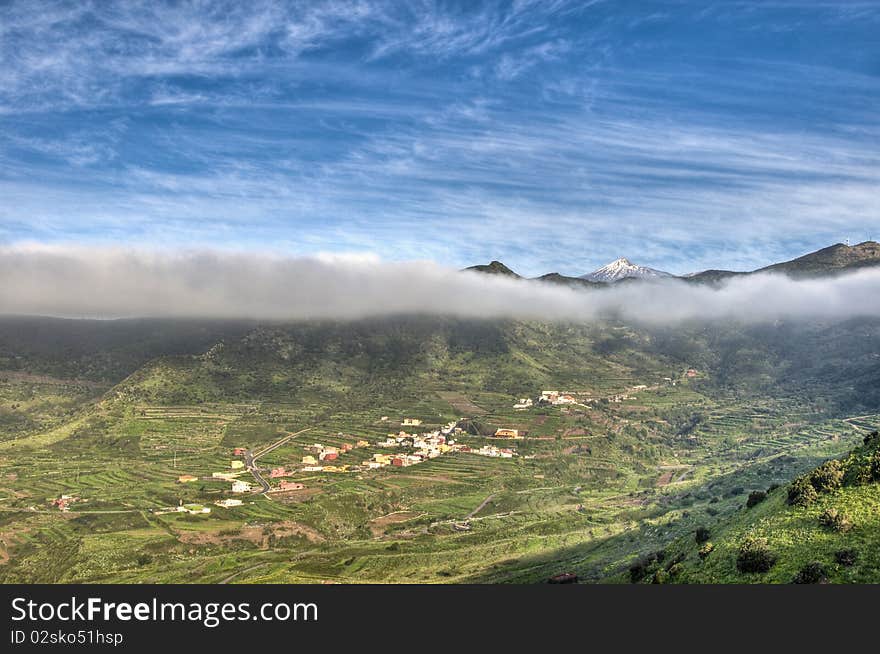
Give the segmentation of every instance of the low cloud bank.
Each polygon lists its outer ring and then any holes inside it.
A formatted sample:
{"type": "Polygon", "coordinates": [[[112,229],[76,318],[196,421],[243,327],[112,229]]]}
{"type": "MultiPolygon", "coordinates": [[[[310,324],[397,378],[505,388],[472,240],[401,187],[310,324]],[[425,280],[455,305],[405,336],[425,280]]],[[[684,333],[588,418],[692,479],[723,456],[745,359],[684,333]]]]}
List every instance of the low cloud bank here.
{"type": "Polygon", "coordinates": [[[383,263],[367,257],[328,256],[288,257],[275,254],[235,253],[218,251],[152,252],[114,248],[16,246],[0,248],[0,313],[103,318],[138,317],[290,319],[344,319],[418,313],[480,318],[512,318],[585,321],[614,317],[637,322],[661,324],[699,319],[759,322],[783,319],[844,319],[860,316],[880,316],[880,269],[866,269],[839,277],[797,281],[771,274],[735,278],[716,288],[672,280],[618,285],[604,290],[578,290],[555,285],[462,272],[430,262],[383,263]]]}

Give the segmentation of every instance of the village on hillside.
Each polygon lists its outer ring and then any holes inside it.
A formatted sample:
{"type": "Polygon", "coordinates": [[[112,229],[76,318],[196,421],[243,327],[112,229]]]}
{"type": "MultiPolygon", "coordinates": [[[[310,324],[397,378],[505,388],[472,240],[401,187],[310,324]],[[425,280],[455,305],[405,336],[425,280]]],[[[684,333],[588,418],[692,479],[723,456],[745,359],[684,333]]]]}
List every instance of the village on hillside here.
{"type": "MultiPolygon", "coordinates": [[[[401,429],[373,442],[361,437],[349,436],[347,441],[330,445],[318,442],[303,446],[303,454],[282,465],[258,466],[255,460],[290,440],[294,433],[256,452],[244,446],[233,447],[227,470],[213,471],[210,475],[180,474],[176,480],[180,485],[203,481],[228,483],[228,492],[237,497],[224,497],[213,502],[217,507],[228,509],[243,505],[242,495],[307,492],[308,473],[365,473],[387,468],[403,468],[420,464],[443,455],[463,453],[509,460],[519,455],[513,447],[487,444],[478,447],[460,442],[460,437],[467,436],[468,420],[459,418],[433,430],[418,432],[401,429]],[[365,455],[357,456],[360,450],[372,450],[365,455]]],[[[699,377],[697,369],[689,368],[673,377],[665,377],[657,385],[636,384],[625,390],[599,397],[588,391],[543,390],[534,397],[519,398],[512,407],[516,412],[545,407],[560,407],[564,413],[570,406],[588,408],[598,402],[617,403],[636,398],[633,394],[666,386],[676,386],[679,381],[699,377]]],[[[480,434],[483,439],[516,440],[531,437],[520,427],[505,426],[480,434]]],[[[191,515],[203,515],[212,512],[208,506],[180,501],[177,506],[152,509],[154,513],[183,513],[191,515]]],[[[71,505],[84,500],[74,495],[63,495],[49,501],[51,507],[67,513],[71,505]]],[[[405,416],[396,423],[401,427],[421,427],[425,419],[405,416]]],[[[381,416],[378,422],[394,424],[388,416],[381,416]]],[[[336,438],[345,440],[346,436],[340,432],[336,438]]]]}
{"type": "MultiPolygon", "coordinates": [[[[454,437],[464,433],[458,421],[452,421],[438,429],[419,433],[402,431],[390,433],[382,440],[371,443],[364,439],[352,437],[351,441],[336,445],[328,445],[316,442],[304,447],[304,455],[297,461],[289,464],[265,468],[260,468],[253,464],[255,456],[247,447],[235,447],[232,451],[233,458],[227,470],[213,472],[207,478],[185,473],[178,476],[177,483],[186,484],[202,480],[228,482],[231,493],[239,495],[253,493],[274,493],[306,490],[305,483],[289,479],[303,473],[360,473],[390,467],[395,468],[413,466],[448,453],[468,453],[486,457],[512,458],[518,455],[513,448],[491,446],[473,447],[456,441],[454,437]],[[368,448],[386,449],[369,457],[350,462],[344,459],[354,459],[356,451],[368,448]],[[238,477],[250,472],[257,484],[238,477]]],[[[157,511],[165,512],[209,513],[209,507],[182,504],[157,511]]],[[[218,507],[229,508],[242,505],[242,499],[227,498],[214,502],[218,507]]],[[[500,438],[517,438],[518,430],[498,429],[495,435],[500,438]]],[[[401,426],[420,426],[423,420],[415,418],[403,418],[400,422],[401,426]]],[[[380,421],[386,422],[389,417],[383,416],[380,421]]]]}
{"type": "MultiPolygon", "coordinates": [[[[257,452],[242,446],[234,447],[228,469],[212,472],[208,477],[182,473],[176,478],[179,485],[203,481],[229,483],[228,491],[239,497],[224,497],[212,503],[227,510],[244,504],[240,496],[250,494],[268,494],[306,491],[307,478],[293,479],[298,476],[311,473],[364,473],[387,468],[403,468],[416,465],[447,454],[465,453],[508,460],[519,455],[513,447],[486,444],[478,447],[459,442],[459,437],[467,435],[467,421],[459,418],[433,430],[420,432],[401,429],[373,442],[360,437],[350,436],[348,441],[331,445],[316,442],[303,447],[303,454],[290,463],[261,467],[256,464],[256,459],[290,440],[291,434],[257,452]],[[358,456],[358,450],[381,450],[358,456]],[[242,479],[243,474],[254,477],[242,479]]],[[[589,407],[599,401],[615,403],[636,399],[635,393],[676,385],[678,380],[672,377],[664,377],[662,382],[650,387],[646,384],[636,384],[626,390],[599,397],[587,391],[542,390],[536,397],[519,398],[512,408],[517,411],[546,407],[589,407]]],[[[154,513],[185,513],[191,515],[202,515],[212,512],[206,505],[180,502],[175,506],[153,509],[154,513]]],[[[516,440],[530,437],[521,428],[499,427],[488,434],[483,431],[482,438],[505,440],[516,440]]],[[[70,505],[84,500],[72,495],[63,495],[50,501],[51,506],[65,512],[70,511],[70,505]]],[[[402,427],[420,427],[423,423],[423,418],[403,417],[397,423],[402,427]]],[[[692,379],[700,375],[694,368],[687,368],[678,379],[692,379]]],[[[389,423],[389,416],[381,416],[378,422],[389,423]]],[[[345,434],[339,433],[336,438],[345,440],[345,434]]]]}
{"type": "MultiPolygon", "coordinates": [[[[186,484],[200,481],[225,482],[229,484],[228,490],[234,495],[288,493],[307,490],[306,483],[292,478],[309,473],[364,473],[388,467],[401,468],[420,464],[446,454],[465,453],[496,458],[508,459],[518,456],[515,448],[488,444],[478,447],[458,442],[459,437],[466,435],[464,419],[451,421],[439,428],[423,432],[400,430],[372,443],[366,439],[352,436],[348,442],[332,445],[315,442],[304,447],[303,455],[290,463],[265,467],[256,466],[256,459],[290,439],[290,435],[256,453],[243,446],[234,447],[228,470],[214,471],[209,477],[183,473],[177,477],[177,483],[186,484]],[[357,457],[357,450],[382,449],[366,457],[357,457]],[[246,474],[252,476],[253,480],[240,478],[246,474]]],[[[666,376],[660,384],[650,387],[646,384],[637,384],[626,390],[600,398],[586,391],[543,390],[534,398],[519,398],[512,408],[518,411],[542,407],[588,407],[601,400],[616,404],[634,398],[633,393],[677,384],[677,380],[666,376]]],[[[194,515],[210,513],[211,509],[200,504],[186,504],[181,502],[176,506],[153,510],[158,513],[178,512],[194,515]]],[[[527,438],[527,433],[518,428],[500,427],[484,438],[508,440],[527,438]]],[[[243,500],[236,497],[227,497],[213,502],[216,506],[227,509],[243,505],[243,500]]],[[[64,512],[79,498],[63,496],[52,503],[64,512]]],[[[424,423],[422,418],[402,417],[398,424],[402,427],[419,427],[424,423]]],[[[695,369],[689,368],[681,374],[681,378],[691,379],[699,375],[695,369]]],[[[380,416],[380,423],[389,423],[389,416],[380,416]]]]}

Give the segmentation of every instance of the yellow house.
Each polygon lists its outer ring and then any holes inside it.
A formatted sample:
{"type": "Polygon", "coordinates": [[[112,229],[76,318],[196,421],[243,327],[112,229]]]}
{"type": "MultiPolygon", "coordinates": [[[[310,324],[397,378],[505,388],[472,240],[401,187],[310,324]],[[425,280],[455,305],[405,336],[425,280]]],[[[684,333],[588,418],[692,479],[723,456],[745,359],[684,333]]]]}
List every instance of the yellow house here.
{"type": "Polygon", "coordinates": [[[178,477],[178,483],[186,483],[198,481],[198,477],[189,474],[185,474],[178,477]]]}
{"type": "Polygon", "coordinates": [[[233,470],[241,469],[245,467],[245,465],[243,461],[239,460],[232,460],[230,466],[233,470]]]}
{"type": "Polygon", "coordinates": [[[315,465],[317,462],[314,456],[308,455],[307,455],[302,458],[302,463],[306,465],[315,465]]]}
{"type": "Polygon", "coordinates": [[[519,438],[519,431],[515,429],[499,429],[494,433],[495,437],[504,438],[519,438]]]}

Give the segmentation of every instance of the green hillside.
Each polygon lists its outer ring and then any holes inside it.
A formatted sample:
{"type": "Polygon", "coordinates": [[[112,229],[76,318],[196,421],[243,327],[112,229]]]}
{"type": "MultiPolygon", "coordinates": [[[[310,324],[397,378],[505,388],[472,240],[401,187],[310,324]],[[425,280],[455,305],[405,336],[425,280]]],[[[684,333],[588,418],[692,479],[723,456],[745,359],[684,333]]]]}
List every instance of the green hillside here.
{"type": "MultiPolygon", "coordinates": [[[[244,338],[221,344],[199,358],[158,360],[126,381],[122,387],[155,401],[190,401],[244,398],[287,399],[301,395],[311,398],[322,397],[327,404],[337,399],[364,405],[377,401],[405,399],[432,387],[443,389],[473,389],[510,394],[530,392],[542,384],[602,386],[643,374],[658,374],[670,364],[657,354],[649,356],[629,346],[612,353],[601,350],[608,338],[606,328],[577,325],[557,325],[503,321],[468,321],[418,317],[339,323],[318,322],[283,326],[265,326],[249,332],[244,338]],[[167,367],[172,369],[158,385],[154,377],[167,367]]],[[[644,335],[620,328],[620,338],[637,345],[644,335]]]]}
{"type": "Polygon", "coordinates": [[[21,371],[63,378],[73,378],[110,385],[119,381],[155,357],[204,351],[223,338],[239,338],[255,325],[250,321],[208,321],[153,319],[107,320],[69,319],[23,316],[0,316],[0,371],[21,371]]]}
{"type": "Polygon", "coordinates": [[[640,559],[629,570],[630,580],[684,583],[877,583],[880,569],[880,435],[876,431],[865,434],[863,444],[844,457],[830,460],[784,485],[752,490],[743,506],[727,518],[701,526],[663,550],[659,556],[640,559]]]}

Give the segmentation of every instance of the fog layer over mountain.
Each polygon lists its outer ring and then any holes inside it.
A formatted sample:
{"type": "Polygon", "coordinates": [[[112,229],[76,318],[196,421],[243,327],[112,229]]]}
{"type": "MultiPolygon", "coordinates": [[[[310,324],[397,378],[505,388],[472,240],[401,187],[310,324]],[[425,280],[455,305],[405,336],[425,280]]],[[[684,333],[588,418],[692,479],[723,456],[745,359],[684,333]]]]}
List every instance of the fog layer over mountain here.
{"type": "Polygon", "coordinates": [[[436,314],[474,318],[509,318],[585,321],[612,317],[635,322],[668,323],[697,319],[732,319],[751,323],[784,319],[838,319],[880,315],[880,268],[866,269],[837,277],[795,281],[781,275],[763,274],[733,278],[716,287],[664,279],[617,284],[604,289],[574,289],[563,286],[460,271],[431,262],[388,263],[368,256],[327,255],[292,257],[269,253],[213,251],[153,251],[107,248],[28,246],[0,247],[0,313],[79,317],[144,317],[294,319],[352,319],[397,314],[436,314]]]}

